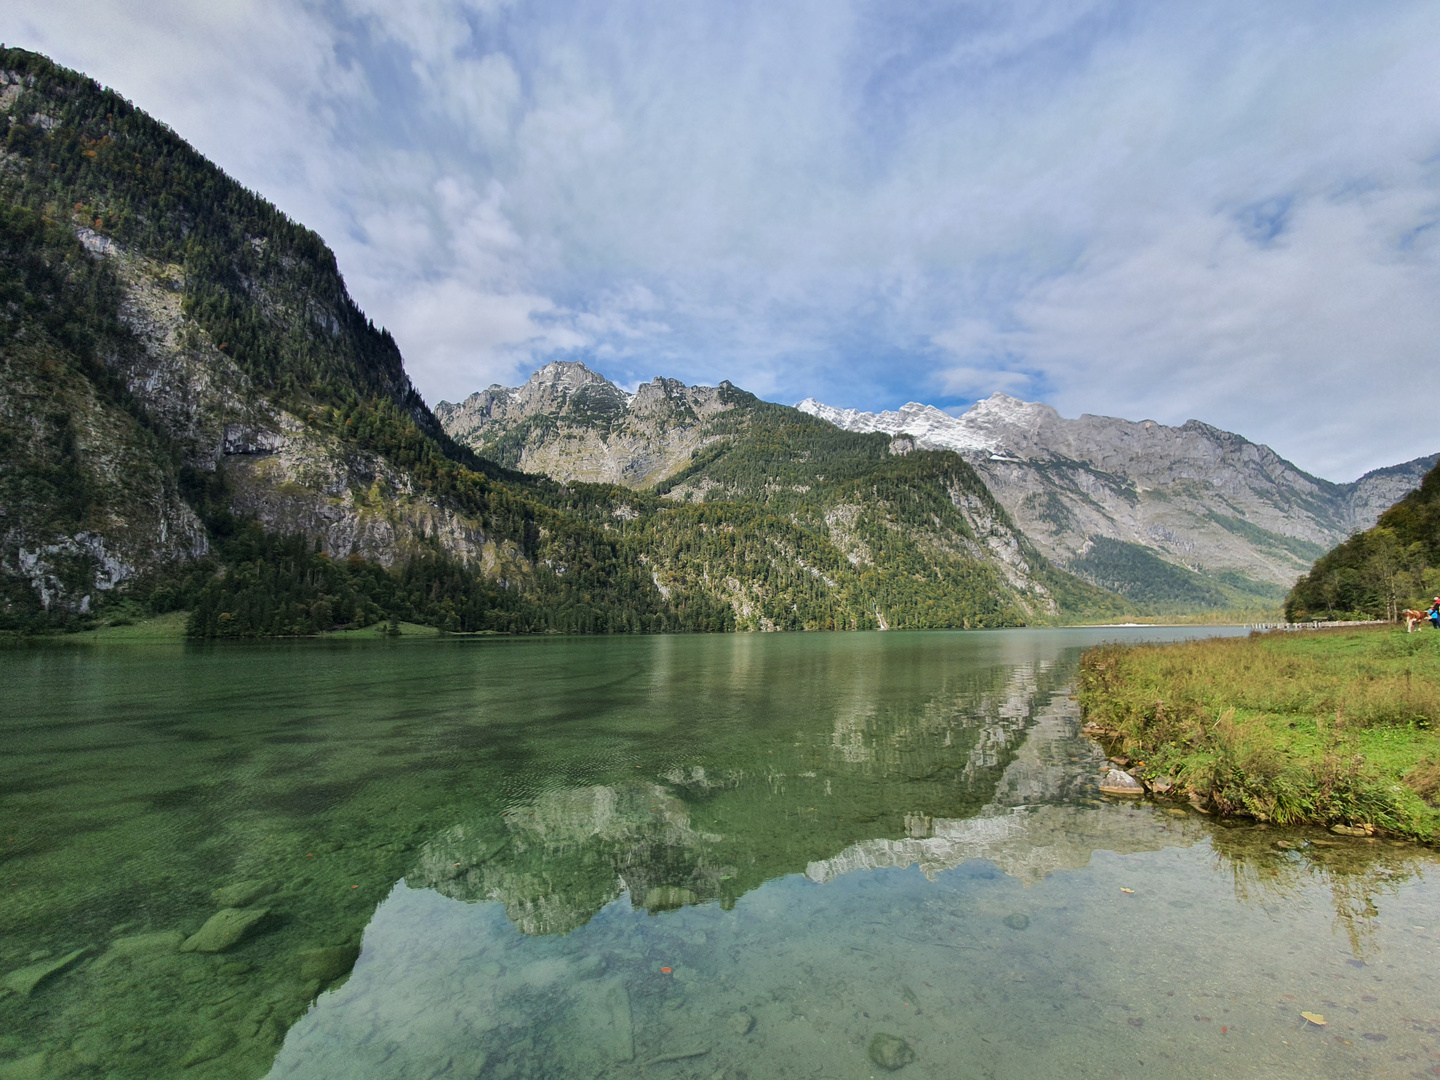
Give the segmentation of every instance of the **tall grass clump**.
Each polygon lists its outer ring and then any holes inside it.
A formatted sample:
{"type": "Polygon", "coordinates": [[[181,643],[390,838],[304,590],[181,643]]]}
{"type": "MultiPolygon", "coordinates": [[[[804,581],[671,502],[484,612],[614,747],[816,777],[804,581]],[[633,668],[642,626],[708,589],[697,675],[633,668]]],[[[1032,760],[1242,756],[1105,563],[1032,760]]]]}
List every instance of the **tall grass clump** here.
{"type": "Polygon", "coordinates": [[[1388,628],[1299,634],[1272,634],[1157,645],[1105,645],[1087,651],[1081,660],[1080,697],[1086,718],[1116,740],[1125,753],[1142,761],[1141,775],[1167,778],[1178,787],[1201,795],[1217,813],[1247,815],[1281,824],[1370,825],[1429,840],[1440,823],[1440,734],[1440,633],[1407,634],[1388,628]]]}

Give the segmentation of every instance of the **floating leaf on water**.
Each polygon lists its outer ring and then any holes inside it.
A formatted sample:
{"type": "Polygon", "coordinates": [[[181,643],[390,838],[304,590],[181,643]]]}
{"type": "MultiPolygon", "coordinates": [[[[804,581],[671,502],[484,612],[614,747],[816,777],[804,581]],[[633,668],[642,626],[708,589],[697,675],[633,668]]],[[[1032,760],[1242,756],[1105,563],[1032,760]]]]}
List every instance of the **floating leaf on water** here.
{"type": "Polygon", "coordinates": [[[1319,1026],[1325,1026],[1327,1022],[1323,1014],[1320,1014],[1306,1011],[1302,1011],[1300,1016],[1310,1023],[1319,1026]]]}

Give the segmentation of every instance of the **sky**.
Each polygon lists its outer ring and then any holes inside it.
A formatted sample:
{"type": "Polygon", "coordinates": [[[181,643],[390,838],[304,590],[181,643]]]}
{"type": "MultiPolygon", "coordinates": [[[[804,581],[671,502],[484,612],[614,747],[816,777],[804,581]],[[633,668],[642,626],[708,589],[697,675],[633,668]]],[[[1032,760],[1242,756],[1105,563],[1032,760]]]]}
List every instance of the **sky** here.
{"type": "Polygon", "coordinates": [[[1312,473],[1337,481],[1440,449],[1440,5],[1431,0],[1269,2],[1216,0],[766,0],[412,0],[48,0],[0,7],[0,41],[40,51],[113,87],[330,243],[358,305],[395,334],[417,387],[432,405],[498,383],[514,386],[549,360],[580,360],[627,388],[658,375],[713,385],[724,378],[767,399],[879,410],[916,400],[957,412],[996,390],[1080,412],[1180,423],[1193,417],[1267,444],[1312,473]]]}

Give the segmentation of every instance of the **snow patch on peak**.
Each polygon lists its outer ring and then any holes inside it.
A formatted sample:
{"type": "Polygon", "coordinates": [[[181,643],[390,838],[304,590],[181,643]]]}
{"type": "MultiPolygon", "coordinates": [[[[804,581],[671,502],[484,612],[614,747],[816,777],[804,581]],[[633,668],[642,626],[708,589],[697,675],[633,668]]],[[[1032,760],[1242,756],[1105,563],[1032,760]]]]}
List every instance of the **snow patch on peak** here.
{"type": "Polygon", "coordinates": [[[873,413],[831,407],[809,398],[797,404],[798,409],[850,431],[913,435],[920,446],[927,449],[948,449],[964,453],[998,454],[1004,449],[1006,432],[1016,428],[1031,429],[1042,416],[1054,412],[1048,406],[1026,402],[997,393],[985,401],[978,403],[960,417],[955,417],[932,405],[910,401],[898,410],[873,413]]]}

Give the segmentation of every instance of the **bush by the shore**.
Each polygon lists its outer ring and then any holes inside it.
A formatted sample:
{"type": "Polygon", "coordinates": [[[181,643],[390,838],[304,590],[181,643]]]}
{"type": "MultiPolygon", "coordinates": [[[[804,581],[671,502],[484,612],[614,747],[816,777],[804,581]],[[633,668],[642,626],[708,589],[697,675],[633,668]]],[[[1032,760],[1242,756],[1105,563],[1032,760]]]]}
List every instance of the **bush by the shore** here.
{"type": "Polygon", "coordinates": [[[1138,762],[1132,770],[1146,779],[1168,781],[1177,792],[1193,792],[1215,813],[1247,815],[1277,823],[1376,828],[1429,842],[1440,834],[1440,633],[1378,628],[1300,633],[1278,633],[1160,645],[1105,645],[1087,651],[1081,662],[1080,698],[1087,721],[1114,739],[1119,750],[1138,762]]]}

